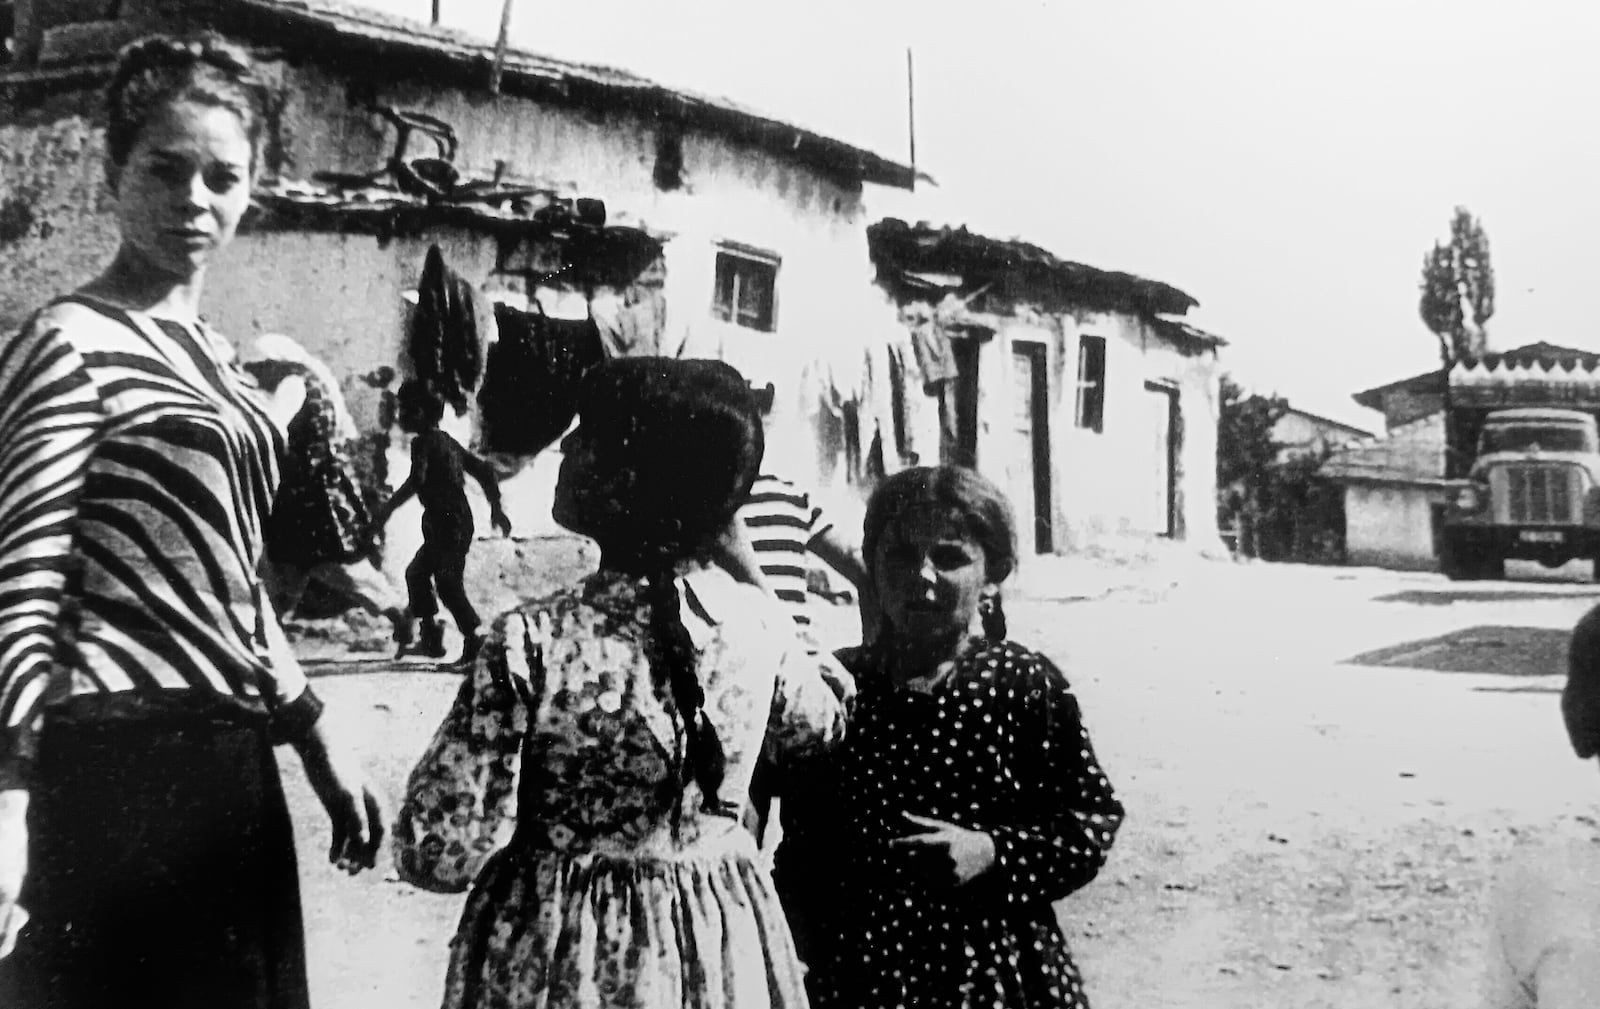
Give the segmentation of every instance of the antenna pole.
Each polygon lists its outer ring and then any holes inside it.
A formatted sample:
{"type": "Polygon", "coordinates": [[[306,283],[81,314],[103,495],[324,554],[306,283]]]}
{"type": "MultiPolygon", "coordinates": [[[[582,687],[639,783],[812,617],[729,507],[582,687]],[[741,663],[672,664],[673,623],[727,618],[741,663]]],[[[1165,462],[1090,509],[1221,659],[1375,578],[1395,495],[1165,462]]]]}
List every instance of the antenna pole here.
{"type": "Polygon", "coordinates": [[[908,94],[908,122],[909,150],[911,174],[911,191],[915,191],[916,179],[916,158],[914,68],[912,49],[908,45],[906,55],[908,94]]]}
{"type": "Polygon", "coordinates": [[[504,62],[509,42],[509,32],[515,0],[504,0],[500,27],[491,74],[490,87],[491,94],[499,94],[504,62]]]}

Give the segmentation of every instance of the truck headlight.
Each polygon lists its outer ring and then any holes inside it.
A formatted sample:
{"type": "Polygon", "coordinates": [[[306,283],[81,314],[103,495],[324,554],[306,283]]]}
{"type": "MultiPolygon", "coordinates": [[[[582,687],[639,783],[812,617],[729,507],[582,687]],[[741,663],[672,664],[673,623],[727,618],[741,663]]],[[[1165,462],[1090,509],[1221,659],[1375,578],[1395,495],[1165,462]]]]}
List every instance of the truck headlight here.
{"type": "Polygon", "coordinates": [[[1457,491],[1454,501],[1455,508],[1463,512],[1476,512],[1480,510],[1487,504],[1488,496],[1485,489],[1473,483],[1473,485],[1464,486],[1457,491]]]}

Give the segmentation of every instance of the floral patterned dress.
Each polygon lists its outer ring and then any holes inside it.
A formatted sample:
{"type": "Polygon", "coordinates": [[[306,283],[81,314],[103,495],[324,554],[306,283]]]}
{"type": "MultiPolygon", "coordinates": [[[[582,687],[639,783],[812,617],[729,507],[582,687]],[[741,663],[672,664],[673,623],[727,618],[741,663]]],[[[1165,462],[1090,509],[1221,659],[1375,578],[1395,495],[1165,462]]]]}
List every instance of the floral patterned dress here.
{"type": "MultiPolygon", "coordinates": [[[[684,732],[670,689],[653,677],[646,651],[649,610],[642,582],[601,571],[576,588],[528,604],[497,620],[486,648],[532,657],[509,670],[525,684],[530,716],[519,789],[517,830],[510,844],[489,861],[473,886],[453,945],[444,1001],[445,1009],[658,1009],[805,1009],[803,972],[768,872],[737,816],[704,813],[700,788],[684,781],[684,732]]],[[[721,799],[742,799],[763,746],[792,752],[828,746],[843,735],[843,708],[798,644],[792,620],[768,596],[708,569],[679,580],[683,618],[698,651],[706,714],[717,729],[728,763],[721,799]]]]}

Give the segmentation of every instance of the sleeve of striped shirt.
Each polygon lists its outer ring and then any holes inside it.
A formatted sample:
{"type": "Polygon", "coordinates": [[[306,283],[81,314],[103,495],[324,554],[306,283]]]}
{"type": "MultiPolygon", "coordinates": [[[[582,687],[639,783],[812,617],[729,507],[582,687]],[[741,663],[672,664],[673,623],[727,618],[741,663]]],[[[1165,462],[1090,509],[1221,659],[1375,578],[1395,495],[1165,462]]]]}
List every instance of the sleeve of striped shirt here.
{"type": "Polygon", "coordinates": [[[103,416],[99,395],[78,352],[58,330],[46,330],[35,324],[22,331],[0,354],[0,789],[26,788],[31,776],[40,704],[54,665],[58,623],[68,566],[78,496],[84,484],[88,460],[103,416]]]}
{"type": "Polygon", "coordinates": [[[808,543],[834,527],[834,523],[827,515],[811,494],[805,492],[803,496],[808,518],[807,532],[808,543]]]}

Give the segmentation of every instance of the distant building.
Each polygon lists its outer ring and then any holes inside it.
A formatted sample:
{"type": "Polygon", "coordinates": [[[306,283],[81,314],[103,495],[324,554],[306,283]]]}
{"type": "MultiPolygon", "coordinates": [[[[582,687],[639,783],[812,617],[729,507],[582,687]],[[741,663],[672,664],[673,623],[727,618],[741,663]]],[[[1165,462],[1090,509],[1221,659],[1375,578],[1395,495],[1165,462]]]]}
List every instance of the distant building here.
{"type": "Polygon", "coordinates": [[[1387,438],[1348,447],[1329,457],[1318,473],[1344,489],[1345,557],[1350,564],[1398,569],[1431,569],[1436,567],[1436,509],[1444,504],[1449,484],[1444,478],[1444,429],[1441,411],[1390,426],[1387,438]]]}
{"type": "Polygon", "coordinates": [[[1283,462],[1296,457],[1319,456],[1331,450],[1370,441],[1377,437],[1373,432],[1295,407],[1289,406],[1273,427],[1272,440],[1280,446],[1278,461],[1283,462]]]}
{"type": "Polygon", "coordinates": [[[887,218],[868,229],[878,282],[893,300],[911,333],[884,357],[892,380],[898,367],[913,374],[929,351],[948,347],[953,373],[936,387],[902,377],[895,385],[908,408],[904,422],[880,425],[889,457],[974,464],[1006,489],[1017,511],[1023,553],[1068,552],[1117,536],[1164,536],[1218,549],[1215,488],[1219,389],[1218,351],[1226,342],[1181,320],[1196,299],[1168,284],[1063,260],[1026,242],[887,218]]]}

